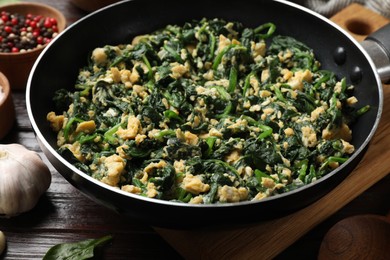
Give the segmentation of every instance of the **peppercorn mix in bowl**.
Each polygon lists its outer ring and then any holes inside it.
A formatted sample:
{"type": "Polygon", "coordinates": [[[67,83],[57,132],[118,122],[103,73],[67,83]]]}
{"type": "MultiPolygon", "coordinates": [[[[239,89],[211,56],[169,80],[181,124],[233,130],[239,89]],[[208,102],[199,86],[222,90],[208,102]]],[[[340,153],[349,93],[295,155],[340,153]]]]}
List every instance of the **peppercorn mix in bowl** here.
{"type": "Polygon", "coordinates": [[[55,8],[44,4],[20,2],[7,5],[0,6],[0,69],[7,77],[10,83],[12,89],[24,89],[26,85],[27,79],[31,69],[36,59],[46,45],[66,27],[66,20],[63,14],[55,8]]]}

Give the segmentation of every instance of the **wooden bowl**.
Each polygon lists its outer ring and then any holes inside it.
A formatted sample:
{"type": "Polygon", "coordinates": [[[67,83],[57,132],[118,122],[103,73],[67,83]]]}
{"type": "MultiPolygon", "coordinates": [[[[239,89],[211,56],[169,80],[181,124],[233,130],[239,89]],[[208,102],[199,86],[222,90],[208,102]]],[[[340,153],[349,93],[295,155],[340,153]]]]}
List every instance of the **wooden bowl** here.
{"type": "Polygon", "coordinates": [[[328,231],[323,240],[319,251],[318,260],[355,259],[388,259],[389,254],[390,236],[390,219],[384,216],[374,215],[356,215],[342,220],[337,223],[328,231]]]}
{"type": "MultiPolygon", "coordinates": [[[[0,69],[7,77],[10,83],[12,89],[25,89],[28,77],[31,69],[36,59],[47,44],[32,50],[20,53],[8,53],[0,52],[0,69]]],[[[23,15],[30,13],[34,15],[41,15],[45,17],[51,17],[56,19],[57,21],[58,32],[63,31],[66,26],[66,20],[63,14],[55,8],[44,4],[36,3],[20,2],[16,3],[0,6],[0,11],[6,11],[12,13],[17,13],[23,15]]]]}
{"type": "Polygon", "coordinates": [[[10,131],[14,123],[15,119],[15,113],[13,101],[11,93],[10,86],[9,82],[7,78],[4,74],[0,72],[0,126],[1,124],[0,131],[0,140],[10,131]]]}

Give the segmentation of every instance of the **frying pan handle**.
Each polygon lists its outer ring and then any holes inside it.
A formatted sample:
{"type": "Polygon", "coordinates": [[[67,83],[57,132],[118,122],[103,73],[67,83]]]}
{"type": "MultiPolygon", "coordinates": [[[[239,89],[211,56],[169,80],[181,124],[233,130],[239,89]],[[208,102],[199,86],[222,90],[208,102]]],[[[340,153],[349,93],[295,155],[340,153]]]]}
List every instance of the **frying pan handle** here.
{"type": "Polygon", "coordinates": [[[387,83],[390,82],[390,23],[389,23],[375,32],[370,35],[361,43],[364,48],[368,53],[374,62],[377,68],[377,71],[383,83],[387,83]]]}

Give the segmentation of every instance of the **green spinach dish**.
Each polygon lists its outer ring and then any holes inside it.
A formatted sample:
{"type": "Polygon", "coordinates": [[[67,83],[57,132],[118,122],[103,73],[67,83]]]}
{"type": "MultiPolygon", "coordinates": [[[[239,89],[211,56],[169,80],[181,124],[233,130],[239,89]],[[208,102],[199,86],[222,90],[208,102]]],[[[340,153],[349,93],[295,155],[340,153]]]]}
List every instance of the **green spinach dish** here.
{"type": "Polygon", "coordinates": [[[186,23],[182,26],[171,25],[149,34],[135,37],[131,43],[114,46],[101,46],[91,51],[88,64],[80,70],[73,90],[58,90],[54,96],[55,110],[47,114],[47,119],[57,135],[58,152],[79,169],[101,182],[127,192],[151,198],[194,204],[230,203],[262,199],[293,190],[316,181],[346,161],[354,151],[350,125],[370,107],[357,107],[357,99],[353,95],[353,86],[330,71],[322,70],[311,48],[293,38],[276,34],[276,26],[272,23],[263,24],[256,28],[247,28],[238,22],[229,22],[219,19],[203,19],[186,23]]]}

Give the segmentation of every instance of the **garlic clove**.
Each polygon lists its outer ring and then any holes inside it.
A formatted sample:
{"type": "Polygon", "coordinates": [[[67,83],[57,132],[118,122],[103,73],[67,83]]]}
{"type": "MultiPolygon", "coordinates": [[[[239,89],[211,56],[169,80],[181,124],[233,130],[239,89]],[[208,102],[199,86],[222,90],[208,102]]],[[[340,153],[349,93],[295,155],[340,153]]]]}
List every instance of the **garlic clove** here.
{"type": "Polygon", "coordinates": [[[51,174],[49,169],[36,152],[28,150],[26,147],[18,144],[10,144],[8,145],[0,145],[0,215],[11,217],[30,210],[36,205],[41,195],[49,188],[51,181],[51,174]]]}

